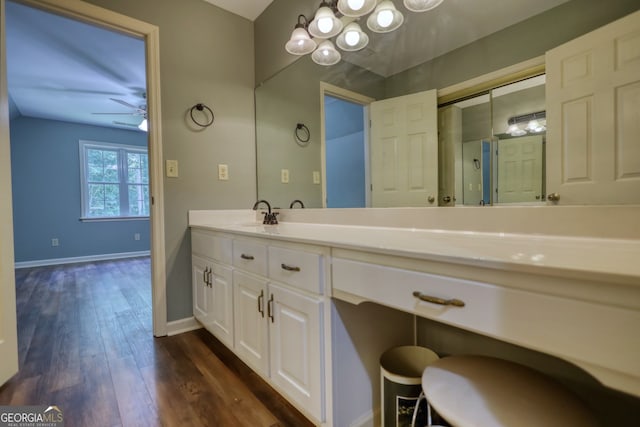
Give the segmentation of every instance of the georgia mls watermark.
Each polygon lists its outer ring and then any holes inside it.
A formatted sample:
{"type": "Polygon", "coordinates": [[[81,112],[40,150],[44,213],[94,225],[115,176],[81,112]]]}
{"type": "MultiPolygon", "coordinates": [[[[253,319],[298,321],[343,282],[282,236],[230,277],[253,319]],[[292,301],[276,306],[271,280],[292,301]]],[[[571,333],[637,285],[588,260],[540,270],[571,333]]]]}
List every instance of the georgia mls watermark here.
{"type": "Polygon", "coordinates": [[[62,410],[56,406],[0,406],[0,427],[64,427],[64,419],[62,410]]]}

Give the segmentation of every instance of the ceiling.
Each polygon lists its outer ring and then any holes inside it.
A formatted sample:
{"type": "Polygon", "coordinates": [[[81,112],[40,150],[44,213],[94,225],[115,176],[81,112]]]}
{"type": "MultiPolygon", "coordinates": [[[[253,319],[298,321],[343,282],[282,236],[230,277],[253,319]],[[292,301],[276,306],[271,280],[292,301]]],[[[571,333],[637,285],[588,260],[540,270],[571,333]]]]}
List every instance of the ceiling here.
{"type": "MultiPolygon", "coordinates": [[[[145,65],[143,40],[7,1],[6,6],[7,75],[12,106],[23,116],[35,117],[135,130],[144,117],[137,108],[145,107],[145,65]]],[[[401,0],[395,0],[395,5],[405,14],[405,23],[393,33],[384,35],[372,34],[369,46],[362,52],[342,56],[348,61],[384,76],[393,74],[459,47],[567,1],[563,0],[448,0],[432,11],[424,13],[412,13],[403,8],[401,0]],[[419,50],[419,55],[400,54],[419,50]]],[[[251,20],[255,19],[273,0],[204,0],[251,20]]]]}

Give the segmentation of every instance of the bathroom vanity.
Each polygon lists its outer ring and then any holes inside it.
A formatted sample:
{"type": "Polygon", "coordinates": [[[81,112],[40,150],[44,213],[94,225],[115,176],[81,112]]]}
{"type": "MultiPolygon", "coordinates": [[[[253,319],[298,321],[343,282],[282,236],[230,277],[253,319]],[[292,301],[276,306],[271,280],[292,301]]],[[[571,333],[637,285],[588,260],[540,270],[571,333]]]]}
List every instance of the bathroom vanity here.
{"type": "Polygon", "coordinates": [[[636,220],[640,214],[639,207],[540,207],[482,208],[443,209],[431,208],[402,209],[282,210],[279,225],[263,225],[255,211],[191,211],[189,220],[192,232],[194,316],[209,330],[312,420],[325,425],[365,425],[375,419],[378,388],[377,371],[364,361],[401,336],[411,340],[413,332],[383,332],[383,325],[396,322],[406,328],[406,317],[428,319],[560,358],[582,368],[605,386],[640,397],[640,342],[637,338],[640,319],[640,228],[636,220]],[[369,398],[354,398],[349,409],[339,408],[335,396],[345,389],[356,389],[369,398]],[[372,305],[368,315],[343,312],[359,305],[372,305]],[[353,376],[342,375],[341,363],[348,363],[353,376]],[[474,217],[474,225],[462,219],[474,217]],[[360,340],[354,333],[369,336],[360,340]]]}

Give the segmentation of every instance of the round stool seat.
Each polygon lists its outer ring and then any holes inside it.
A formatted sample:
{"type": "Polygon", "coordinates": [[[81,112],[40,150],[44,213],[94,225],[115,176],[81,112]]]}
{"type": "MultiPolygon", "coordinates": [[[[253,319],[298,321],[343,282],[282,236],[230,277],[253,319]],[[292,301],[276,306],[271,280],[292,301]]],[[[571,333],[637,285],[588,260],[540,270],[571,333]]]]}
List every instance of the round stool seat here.
{"type": "Polygon", "coordinates": [[[428,401],[438,413],[452,425],[456,427],[534,427],[548,426],[569,427],[586,427],[597,426],[594,416],[585,404],[560,384],[543,374],[519,364],[484,356],[449,356],[434,362],[425,369],[422,378],[422,386],[428,401]]]}

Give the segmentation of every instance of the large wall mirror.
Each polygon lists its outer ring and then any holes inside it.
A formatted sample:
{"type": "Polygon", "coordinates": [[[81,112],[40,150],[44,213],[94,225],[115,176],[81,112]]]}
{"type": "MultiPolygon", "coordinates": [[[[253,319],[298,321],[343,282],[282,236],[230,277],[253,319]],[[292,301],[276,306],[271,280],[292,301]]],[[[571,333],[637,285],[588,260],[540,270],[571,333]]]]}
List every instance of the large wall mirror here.
{"type": "MultiPolygon", "coordinates": [[[[258,199],[268,199],[274,207],[288,208],[293,200],[301,200],[305,207],[379,207],[371,196],[372,176],[388,171],[377,171],[372,158],[369,121],[371,108],[366,99],[384,100],[437,89],[437,155],[438,183],[435,192],[407,203],[399,201],[397,206],[468,206],[510,204],[542,204],[548,197],[545,185],[546,117],[544,52],[628,13],[634,6],[622,0],[608,8],[609,15],[604,17],[601,5],[589,0],[589,8],[580,0],[546,1],[537,13],[493,34],[482,34],[483,38],[403,71],[396,70],[390,75],[378,74],[368,65],[372,60],[346,56],[338,64],[328,67],[315,64],[309,56],[302,57],[260,84],[255,90],[256,112],[256,138],[258,199]],[[578,15],[583,17],[560,30],[556,24],[578,15]]],[[[452,12],[461,13],[463,1],[447,0],[438,19],[450,19],[452,12]]],[[[394,55],[405,52],[409,45],[397,40],[394,55]]],[[[437,36],[421,47],[436,49],[437,36]]],[[[501,8],[499,2],[489,2],[487,7],[501,8]]],[[[470,22],[458,28],[470,30],[474,28],[470,22]]],[[[409,15],[405,25],[410,25],[417,20],[409,15]]],[[[381,55],[377,60],[389,60],[381,55]]]]}

